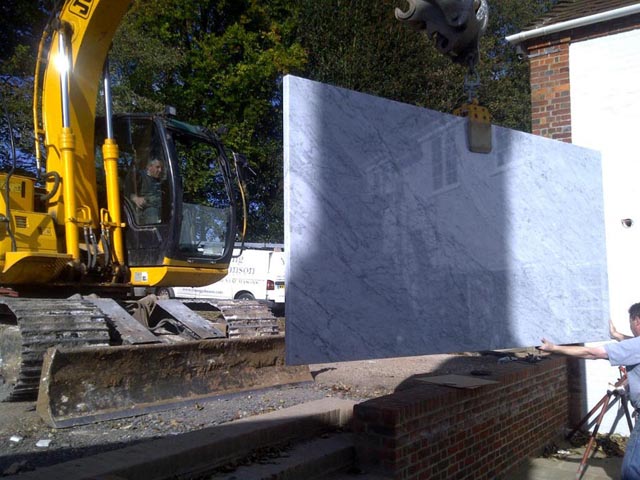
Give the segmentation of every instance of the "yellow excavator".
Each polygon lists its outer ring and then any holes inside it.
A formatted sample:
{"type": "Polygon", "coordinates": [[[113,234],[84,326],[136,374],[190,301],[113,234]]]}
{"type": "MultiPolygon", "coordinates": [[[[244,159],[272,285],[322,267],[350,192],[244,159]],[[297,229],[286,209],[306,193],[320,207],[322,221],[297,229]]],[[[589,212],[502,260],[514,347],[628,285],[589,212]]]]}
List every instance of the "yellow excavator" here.
{"type": "Polygon", "coordinates": [[[169,114],[113,114],[107,60],[112,39],[132,0],[66,0],[48,23],[40,44],[34,84],[34,120],[37,166],[35,176],[16,173],[14,167],[0,176],[0,400],[26,400],[38,397],[37,411],[52,426],[60,427],[126,415],[189,399],[310,379],[308,369],[284,366],[284,339],[278,332],[276,319],[256,302],[222,302],[195,307],[175,300],[151,298],[131,302],[131,291],[169,286],[205,286],[225,277],[237,236],[238,203],[246,205],[241,176],[242,156],[227,153],[215,132],[179,121],[169,114]],[[98,119],[95,112],[102,83],[105,117],[98,119]]]}

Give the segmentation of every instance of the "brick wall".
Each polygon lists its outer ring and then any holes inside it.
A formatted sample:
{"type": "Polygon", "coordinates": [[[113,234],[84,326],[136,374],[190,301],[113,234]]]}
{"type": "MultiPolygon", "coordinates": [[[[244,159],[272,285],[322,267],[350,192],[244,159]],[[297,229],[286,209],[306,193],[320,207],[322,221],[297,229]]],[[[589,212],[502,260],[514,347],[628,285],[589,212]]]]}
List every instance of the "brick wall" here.
{"type": "Polygon", "coordinates": [[[527,457],[538,454],[544,446],[561,435],[568,422],[569,399],[566,358],[544,359],[538,364],[514,364],[485,378],[497,380],[497,384],[471,389],[462,389],[428,384],[415,379],[411,388],[355,405],[353,427],[358,461],[361,467],[369,472],[387,475],[404,480],[431,479],[490,479],[501,478],[527,457]]]}
{"type": "Polygon", "coordinates": [[[542,136],[567,142],[571,142],[571,113],[569,67],[569,39],[565,38],[555,43],[547,42],[534,46],[529,50],[532,118],[532,133],[542,136]]]}
{"type": "Polygon", "coordinates": [[[569,47],[571,43],[590,39],[631,30],[640,27],[640,14],[574,29],[548,36],[531,39],[523,47],[527,52],[530,64],[530,74],[532,117],[532,133],[542,136],[568,142],[572,142],[571,125],[572,121],[571,110],[569,55],[569,47]]]}

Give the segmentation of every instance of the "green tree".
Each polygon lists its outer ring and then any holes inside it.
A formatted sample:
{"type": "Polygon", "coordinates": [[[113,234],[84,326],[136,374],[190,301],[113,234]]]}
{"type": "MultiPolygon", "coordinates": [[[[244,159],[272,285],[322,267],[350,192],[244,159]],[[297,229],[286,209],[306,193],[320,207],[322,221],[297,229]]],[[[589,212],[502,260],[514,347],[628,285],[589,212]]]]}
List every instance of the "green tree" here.
{"type": "Polygon", "coordinates": [[[20,46],[29,45],[33,48],[35,48],[47,18],[46,11],[49,2],[42,0],[32,0],[28,1],[20,0],[4,0],[0,4],[0,44],[2,48],[0,52],[0,61],[3,62],[10,59],[14,54],[16,47],[20,46]]]}
{"type": "Polygon", "coordinates": [[[255,241],[282,241],[283,230],[281,90],[279,81],[284,73],[300,70],[307,59],[295,36],[295,8],[291,2],[282,0],[263,2],[252,0],[220,1],[204,0],[138,0],[128,15],[114,43],[112,70],[117,81],[117,94],[126,103],[135,103],[136,108],[147,109],[169,104],[177,107],[179,118],[214,129],[224,125],[230,130],[223,140],[230,147],[245,154],[257,176],[249,185],[250,208],[249,239],[255,241]]]}
{"type": "MultiPolygon", "coordinates": [[[[387,0],[372,2],[365,0],[326,0],[319,2],[312,0],[300,0],[300,39],[309,56],[308,69],[304,72],[309,78],[376,95],[449,113],[466,100],[463,87],[466,69],[452,63],[437,51],[427,35],[415,31],[395,19],[394,7],[406,8],[406,2],[387,0]]],[[[528,64],[519,59],[514,48],[506,43],[504,36],[520,30],[530,23],[548,7],[551,2],[540,0],[503,0],[490,2],[490,20],[487,31],[481,42],[481,52],[478,70],[483,84],[478,93],[482,103],[489,107],[494,118],[494,123],[526,131],[530,131],[528,64]]]]}
{"type": "Polygon", "coordinates": [[[13,140],[17,156],[18,167],[28,169],[32,161],[29,154],[33,149],[32,93],[33,87],[33,74],[38,43],[41,31],[47,18],[45,1],[4,0],[0,5],[0,44],[2,48],[0,52],[0,169],[7,170],[11,168],[13,158],[11,145],[13,140]]]}

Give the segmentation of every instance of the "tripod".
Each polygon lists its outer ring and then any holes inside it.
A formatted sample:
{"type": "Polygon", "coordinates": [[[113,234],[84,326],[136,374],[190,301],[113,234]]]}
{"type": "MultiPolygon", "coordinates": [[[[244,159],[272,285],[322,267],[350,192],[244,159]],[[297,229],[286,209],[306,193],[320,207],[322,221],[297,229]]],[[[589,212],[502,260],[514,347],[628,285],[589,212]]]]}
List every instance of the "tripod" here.
{"type": "Polygon", "coordinates": [[[599,413],[592,432],[589,437],[589,440],[576,474],[576,480],[580,480],[585,470],[588,458],[594,445],[599,428],[606,412],[619,400],[624,411],[630,433],[633,429],[632,422],[628,407],[628,399],[625,387],[627,382],[626,368],[619,366],[620,377],[612,387],[608,389],[606,394],[602,398],[582,419],[576,427],[568,434],[567,439],[571,439],[575,435],[582,425],[588,422],[589,418],[600,408],[601,409],[599,413]]]}

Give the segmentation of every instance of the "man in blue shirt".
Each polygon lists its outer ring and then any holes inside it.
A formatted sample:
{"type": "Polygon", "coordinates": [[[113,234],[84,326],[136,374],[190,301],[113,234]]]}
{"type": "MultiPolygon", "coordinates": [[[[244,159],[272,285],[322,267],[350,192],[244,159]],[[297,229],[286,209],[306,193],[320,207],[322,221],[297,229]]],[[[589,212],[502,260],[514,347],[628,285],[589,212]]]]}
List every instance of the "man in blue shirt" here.
{"type": "MultiPolygon", "coordinates": [[[[611,337],[621,341],[615,343],[611,343],[600,346],[591,347],[583,346],[570,346],[556,345],[544,338],[542,340],[542,345],[538,348],[543,351],[562,354],[578,358],[591,359],[608,359],[612,366],[626,366],[630,402],[636,410],[640,409],[640,353],[640,303],[636,303],[629,308],[629,321],[633,337],[627,337],[617,332],[614,327],[610,324],[611,337]]],[[[622,480],[640,480],[640,422],[636,422],[628,441],[622,467],[622,480]]]]}

